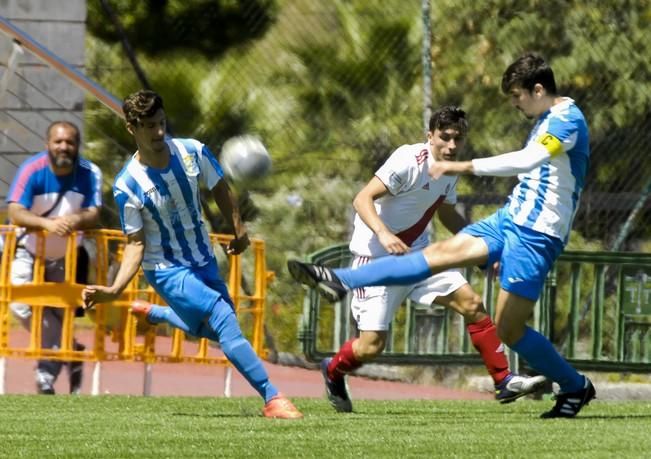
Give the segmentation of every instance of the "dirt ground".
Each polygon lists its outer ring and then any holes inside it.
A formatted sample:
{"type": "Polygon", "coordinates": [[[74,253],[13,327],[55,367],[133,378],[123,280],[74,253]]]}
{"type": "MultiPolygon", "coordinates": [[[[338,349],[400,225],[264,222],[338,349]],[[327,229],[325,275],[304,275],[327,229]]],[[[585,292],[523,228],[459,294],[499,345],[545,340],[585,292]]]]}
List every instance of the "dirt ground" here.
{"type": "MultiPolygon", "coordinates": [[[[226,370],[223,366],[174,363],[170,364],[161,363],[152,365],[152,375],[151,396],[224,396],[226,370]]],[[[404,399],[492,399],[492,394],[432,386],[375,380],[354,376],[349,378],[349,385],[353,399],[374,399],[381,400],[404,399]]],[[[324,397],[322,378],[319,371],[264,362],[273,384],[289,397],[324,397]]],[[[145,377],[145,364],[138,362],[113,361],[101,363],[100,394],[142,395],[145,377]]],[[[35,394],[34,371],[35,361],[30,359],[7,358],[6,363],[5,392],[9,394],[35,394]]],[[[236,397],[257,395],[237,371],[232,371],[231,396],[236,397]]],[[[83,394],[91,394],[93,364],[86,362],[84,366],[83,394]]],[[[65,367],[55,385],[57,394],[67,394],[69,390],[67,369],[65,367]]],[[[10,345],[16,346],[26,346],[28,337],[26,332],[12,330],[10,345]]],[[[78,339],[89,347],[92,343],[91,332],[78,333],[78,339]]],[[[169,338],[158,338],[156,348],[169,348],[169,338]]]]}

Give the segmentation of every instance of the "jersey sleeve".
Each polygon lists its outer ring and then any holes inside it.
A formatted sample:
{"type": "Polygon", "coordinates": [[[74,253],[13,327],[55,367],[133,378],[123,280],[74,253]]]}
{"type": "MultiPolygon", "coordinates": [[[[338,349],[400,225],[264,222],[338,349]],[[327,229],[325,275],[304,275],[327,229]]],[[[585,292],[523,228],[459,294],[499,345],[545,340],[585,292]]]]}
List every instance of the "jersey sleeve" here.
{"type": "Polygon", "coordinates": [[[140,212],[143,206],[142,202],[129,190],[125,187],[117,184],[113,186],[113,194],[118,208],[121,226],[123,233],[127,235],[140,231],[143,227],[143,220],[140,212]]]}
{"type": "Polygon", "coordinates": [[[534,142],[541,144],[549,153],[553,157],[563,152],[570,150],[574,147],[578,136],[579,126],[577,120],[568,113],[562,113],[550,117],[547,131],[536,138],[534,142]]]}
{"type": "Polygon", "coordinates": [[[102,184],[102,173],[98,166],[91,162],[90,169],[91,172],[89,188],[85,194],[82,204],[82,208],[102,207],[102,192],[101,188],[102,184]]]}
{"type": "Polygon", "coordinates": [[[28,209],[32,208],[34,193],[34,186],[35,174],[31,173],[28,167],[28,163],[24,162],[19,168],[15,177],[10,187],[6,200],[7,203],[17,203],[28,209]]]}
{"type": "Polygon", "coordinates": [[[201,179],[208,189],[214,188],[217,183],[224,177],[224,173],[211,150],[206,145],[202,145],[201,151],[199,153],[199,161],[201,173],[201,179]]]}
{"type": "Polygon", "coordinates": [[[384,184],[393,196],[408,188],[413,180],[413,174],[411,165],[409,161],[411,158],[404,147],[400,147],[393,152],[381,167],[377,170],[375,174],[384,184]]]}

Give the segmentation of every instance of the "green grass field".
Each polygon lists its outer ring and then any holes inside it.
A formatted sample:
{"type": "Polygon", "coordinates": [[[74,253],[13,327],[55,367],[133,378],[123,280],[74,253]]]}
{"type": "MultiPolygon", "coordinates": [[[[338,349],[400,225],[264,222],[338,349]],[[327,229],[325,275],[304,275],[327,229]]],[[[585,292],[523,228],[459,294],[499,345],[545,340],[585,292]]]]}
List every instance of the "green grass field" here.
{"type": "Polygon", "coordinates": [[[45,396],[11,396],[0,397],[0,457],[63,457],[98,458],[273,457],[419,457],[569,457],[612,458],[649,457],[651,453],[651,402],[594,402],[575,420],[540,420],[537,416],[551,405],[551,401],[521,401],[504,407],[492,401],[356,401],[354,414],[336,414],[323,399],[295,399],[306,418],[299,421],[268,420],[259,416],[260,400],[253,398],[153,398],[114,396],[89,397],[45,396]]]}

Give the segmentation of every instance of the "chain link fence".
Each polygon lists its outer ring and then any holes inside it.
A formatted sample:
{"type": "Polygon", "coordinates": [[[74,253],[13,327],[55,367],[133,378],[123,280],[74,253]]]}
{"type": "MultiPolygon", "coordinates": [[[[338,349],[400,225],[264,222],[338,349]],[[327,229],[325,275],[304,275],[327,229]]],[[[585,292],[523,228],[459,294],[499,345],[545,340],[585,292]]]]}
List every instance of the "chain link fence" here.
{"type": "MultiPolygon", "coordinates": [[[[310,192],[285,190],[289,200],[323,206],[334,175],[352,188],[338,198],[348,199],[398,145],[424,141],[424,123],[432,107],[453,102],[469,110],[472,129],[466,157],[490,155],[519,148],[530,125],[510,108],[498,89],[502,69],[523,50],[536,49],[550,59],[562,92],[578,100],[591,126],[592,163],[574,229],[585,239],[598,240],[604,248],[642,250],[648,247],[651,185],[651,164],[644,153],[650,142],[650,47],[643,37],[651,15],[647,1],[629,2],[628,9],[613,9],[606,3],[590,10],[590,2],[558,3],[564,29],[546,17],[547,4],[535,1],[525,5],[497,2],[489,6],[465,2],[414,0],[381,2],[300,0],[296,1],[194,2],[123,2],[88,0],[85,73],[120,99],[135,89],[149,86],[164,95],[173,134],[201,138],[217,152],[227,138],[247,130],[261,135],[274,157],[275,185],[283,181],[283,174],[313,176],[310,192]]],[[[39,115],[49,121],[67,110],[85,125],[88,153],[115,171],[134,147],[120,120],[91,98],[86,100],[83,118],[70,107],[70,92],[56,78],[38,78],[27,65],[14,75],[22,87],[48,101],[48,110],[39,115]]],[[[470,217],[477,219],[503,201],[514,181],[490,178],[470,178],[461,185],[460,200],[470,217]]],[[[40,140],[42,127],[20,121],[20,108],[29,108],[28,97],[9,87],[8,92],[17,109],[3,114],[3,143],[12,144],[18,159],[29,153],[29,147],[21,148],[23,133],[12,137],[12,130],[22,130],[40,140]]],[[[8,187],[10,175],[1,177],[8,187]]]]}
{"type": "MultiPolygon", "coordinates": [[[[260,135],[273,157],[273,175],[258,183],[239,184],[247,219],[254,234],[267,240],[269,266],[283,277],[285,258],[302,256],[347,239],[351,228],[353,196],[398,145],[425,141],[424,125],[430,110],[444,104],[458,104],[470,114],[471,132],[462,160],[520,149],[532,123],[511,107],[499,88],[503,69],[523,51],[540,51],[552,64],[561,94],[573,97],[584,111],[591,130],[591,164],[570,244],[571,249],[648,251],[651,246],[651,163],[646,156],[651,140],[651,43],[646,37],[651,21],[651,6],[645,0],[627,1],[624,9],[615,2],[513,1],[478,2],[453,0],[319,1],[313,0],[181,1],[87,0],[84,58],[78,68],[119,99],[138,89],[149,86],[164,96],[171,134],[201,139],[217,153],[227,138],[247,132],[260,135]]],[[[92,97],[71,97],[72,83],[50,72],[46,78],[34,72],[37,62],[31,57],[18,66],[3,103],[2,126],[2,163],[1,185],[7,188],[13,176],[8,170],[32,152],[23,137],[30,136],[42,145],[43,125],[55,118],[70,118],[84,127],[84,153],[103,167],[106,184],[106,226],[118,226],[109,185],[135,147],[121,119],[92,97]],[[22,112],[41,106],[38,124],[23,121],[22,112]]],[[[459,204],[474,221],[502,205],[516,180],[503,178],[471,177],[460,180],[459,204]]],[[[272,301],[290,305],[297,289],[288,281],[271,285],[272,301]]],[[[272,318],[289,331],[287,341],[294,340],[296,324],[291,314],[272,318]]],[[[2,58],[10,55],[11,39],[0,35],[2,58]]],[[[63,38],[53,51],[64,58],[69,49],[63,38]]],[[[43,28],[33,23],[30,30],[38,39],[43,28]]],[[[1,69],[6,76],[9,59],[3,59],[1,69]]],[[[437,236],[445,235],[444,229],[434,226],[437,236]]]]}
{"type": "MultiPolygon", "coordinates": [[[[469,111],[472,132],[466,157],[495,154],[519,148],[530,126],[499,93],[499,81],[506,64],[524,50],[537,49],[553,64],[561,92],[578,100],[592,128],[592,162],[575,227],[584,239],[599,240],[604,248],[642,250],[649,236],[651,165],[645,154],[650,135],[648,105],[651,95],[648,65],[642,68],[651,51],[638,36],[648,24],[649,8],[644,2],[631,2],[628,16],[600,11],[611,33],[581,28],[597,25],[578,17],[590,5],[561,6],[571,30],[560,31],[539,12],[545,5],[533,1],[519,9],[506,2],[496,2],[492,8],[443,1],[325,2],[308,1],[247,2],[232,15],[248,33],[212,52],[207,45],[195,50],[188,34],[198,39],[205,26],[184,22],[182,16],[160,22],[181,45],[164,49],[151,44],[141,47],[129,28],[91,26],[87,41],[87,74],[120,97],[147,84],[165,96],[174,133],[202,138],[217,151],[225,139],[246,130],[261,134],[273,155],[275,174],[316,173],[309,195],[301,190],[301,199],[322,203],[328,180],[338,173],[360,186],[398,145],[424,141],[423,121],[431,108],[446,103],[457,103],[469,111]],[[562,44],[545,43],[546,36],[555,36],[562,44]],[[99,30],[113,30],[102,39],[96,37],[99,30]],[[125,42],[129,42],[134,58],[130,61],[125,42]],[[530,39],[531,34],[540,36],[540,44],[530,39]],[[626,31],[630,32],[628,40],[620,36],[626,31]],[[613,72],[613,56],[618,61],[613,72]]],[[[460,200],[470,217],[477,218],[503,202],[514,181],[490,178],[471,178],[461,186],[460,200]]],[[[206,20],[223,20],[222,11],[205,9],[206,20]]],[[[137,21],[124,10],[115,10],[118,22],[137,21]]],[[[95,21],[111,22],[105,10],[95,8],[95,21]]],[[[86,120],[94,123],[92,110],[86,120]]]]}

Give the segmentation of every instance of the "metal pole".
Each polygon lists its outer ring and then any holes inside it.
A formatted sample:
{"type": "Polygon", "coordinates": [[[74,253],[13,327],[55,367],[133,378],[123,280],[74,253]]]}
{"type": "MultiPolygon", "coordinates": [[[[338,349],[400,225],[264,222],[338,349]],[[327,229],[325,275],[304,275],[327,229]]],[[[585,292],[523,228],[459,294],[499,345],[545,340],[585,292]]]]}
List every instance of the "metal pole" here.
{"type": "Polygon", "coordinates": [[[224,383],[224,397],[229,398],[231,397],[232,375],[232,367],[229,365],[226,367],[224,383]]]}
{"type": "Polygon", "coordinates": [[[431,50],[431,37],[432,35],[430,13],[430,0],[422,0],[422,13],[423,31],[422,54],[423,80],[423,118],[424,132],[426,136],[429,129],[429,119],[431,115],[431,111],[432,105],[431,101],[432,97],[431,91],[432,85],[432,73],[431,50]]]}
{"type": "Polygon", "coordinates": [[[101,388],[101,361],[95,361],[92,376],[92,380],[91,395],[96,396],[100,394],[101,388]]]}
{"type": "Polygon", "coordinates": [[[65,76],[82,89],[90,93],[122,119],[124,117],[121,107],[121,102],[102,87],[91,80],[79,71],[53,53],[34,39],[28,34],[14,25],[4,17],[0,16],[0,32],[4,33],[16,41],[28,51],[54,69],[65,76]]]}
{"type": "Polygon", "coordinates": [[[7,358],[4,357],[0,358],[0,395],[4,395],[6,391],[5,385],[6,381],[6,359],[7,358]]]}
{"type": "Polygon", "coordinates": [[[150,396],[151,394],[152,378],[152,365],[149,363],[145,363],[144,368],[144,377],[143,392],[143,396],[150,396]]]}
{"type": "Polygon", "coordinates": [[[624,242],[631,230],[634,222],[637,216],[640,212],[651,195],[651,180],[649,180],[646,185],[639,198],[625,222],[622,226],[611,248],[611,251],[619,251],[624,242]]]}
{"type": "Polygon", "coordinates": [[[145,89],[152,89],[152,88],[142,68],[137,60],[135,53],[127,37],[127,35],[116,13],[107,1],[108,0],[99,0],[102,7],[107,14],[111,22],[115,28],[120,38],[121,44],[140,82],[145,89]]]}
{"type": "Polygon", "coordinates": [[[24,53],[23,49],[18,42],[14,39],[13,44],[12,51],[8,60],[7,66],[5,71],[0,82],[0,103],[1,105],[6,95],[9,84],[11,79],[15,73],[18,63],[19,57],[23,55],[24,53]]]}

